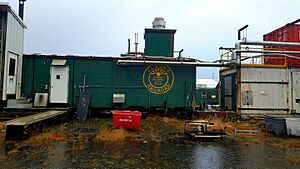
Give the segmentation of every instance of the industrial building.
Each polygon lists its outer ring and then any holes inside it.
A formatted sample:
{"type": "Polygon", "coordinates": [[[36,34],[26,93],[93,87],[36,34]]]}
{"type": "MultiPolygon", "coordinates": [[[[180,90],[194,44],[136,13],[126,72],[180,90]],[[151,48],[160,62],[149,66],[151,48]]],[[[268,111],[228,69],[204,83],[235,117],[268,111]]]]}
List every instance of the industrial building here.
{"type": "Polygon", "coordinates": [[[296,20],[276,30],[264,35],[264,40],[268,40],[270,41],[256,42],[244,40],[236,42],[234,50],[224,55],[225,56],[229,53],[235,53],[240,60],[240,66],[233,68],[224,68],[220,70],[221,98],[221,108],[225,110],[233,111],[240,115],[264,115],[268,114],[283,115],[296,113],[300,113],[300,67],[299,52],[300,48],[299,44],[300,40],[300,25],[297,24],[300,20],[296,20]],[[249,53],[253,55],[244,56],[244,54],[249,54],[249,53]]]}
{"type": "Polygon", "coordinates": [[[248,115],[283,114],[300,113],[300,87],[299,83],[300,77],[300,69],[289,68],[282,66],[283,67],[278,67],[262,65],[258,66],[259,65],[243,65],[239,68],[235,69],[226,69],[220,71],[221,91],[221,107],[222,109],[236,112],[241,115],[248,115]]]}

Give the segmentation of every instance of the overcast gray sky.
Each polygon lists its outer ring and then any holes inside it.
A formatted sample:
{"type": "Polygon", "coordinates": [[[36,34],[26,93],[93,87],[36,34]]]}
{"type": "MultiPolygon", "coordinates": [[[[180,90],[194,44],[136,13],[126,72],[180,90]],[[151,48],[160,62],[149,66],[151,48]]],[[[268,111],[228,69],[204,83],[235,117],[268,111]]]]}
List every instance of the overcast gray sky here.
{"type": "MultiPolygon", "coordinates": [[[[279,0],[174,0],[90,0],[86,1],[80,0],[27,0],[25,4],[25,22],[28,27],[25,34],[25,53],[60,54],[86,55],[101,56],[118,56],[127,51],[127,39],[134,40],[134,33],[139,33],[139,50],[143,51],[144,43],[143,34],[145,28],[151,28],[153,19],[158,16],[166,18],[166,28],[177,29],[175,36],[175,50],[184,49],[184,55],[189,56],[203,60],[215,60],[219,58],[219,53],[218,48],[221,46],[228,47],[232,47],[237,38],[237,30],[244,25],[250,24],[247,32],[248,39],[255,40],[262,40],[262,35],[299,18],[300,4],[300,0],[291,0],[287,1],[279,0]]],[[[212,78],[213,74],[216,80],[218,77],[218,69],[206,68],[201,68],[198,72],[198,78],[212,78]]],[[[18,10],[18,0],[7,0],[16,12],[18,10]]]]}

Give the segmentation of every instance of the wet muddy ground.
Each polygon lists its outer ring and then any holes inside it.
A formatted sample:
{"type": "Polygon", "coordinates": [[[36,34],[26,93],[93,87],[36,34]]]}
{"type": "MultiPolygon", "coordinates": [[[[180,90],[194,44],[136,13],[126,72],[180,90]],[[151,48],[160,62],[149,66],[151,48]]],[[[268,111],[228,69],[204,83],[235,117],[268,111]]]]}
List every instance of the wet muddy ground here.
{"type": "Polygon", "coordinates": [[[127,131],[119,131],[115,132],[115,138],[110,137],[106,137],[103,131],[117,131],[112,129],[111,119],[91,119],[85,122],[80,122],[74,121],[45,129],[44,133],[21,142],[13,141],[0,145],[0,160],[1,168],[144,168],[161,168],[165,169],[170,168],[278,168],[300,168],[299,162],[290,160],[300,158],[300,139],[293,139],[292,142],[285,142],[285,139],[275,137],[271,139],[253,139],[257,136],[246,137],[229,135],[221,140],[205,140],[193,141],[188,139],[184,136],[182,131],[183,121],[166,118],[150,117],[141,121],[141,128],[139,132],[127,131]],[[282,142],[293,146],[280,145],[274,143],[282,142]]]}

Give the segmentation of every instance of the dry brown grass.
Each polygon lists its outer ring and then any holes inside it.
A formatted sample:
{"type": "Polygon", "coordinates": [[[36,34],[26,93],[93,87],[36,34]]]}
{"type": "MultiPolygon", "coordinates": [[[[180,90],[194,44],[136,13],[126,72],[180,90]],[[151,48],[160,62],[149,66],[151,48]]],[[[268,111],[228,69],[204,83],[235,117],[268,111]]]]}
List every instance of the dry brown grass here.
{"type": "Polygon", "coordinates": [[[280,138],[271,138],[273,139],[269,139],[271,140],[271,144],[270,145],[275,148],[300,148],[300,139],[298,138],[288,138],[284,139],[280,138]]]}
{"type": "Polygon", "coordinates": [[[292,139],[288,139],[284,141],[287,146],[289,147],[300,148],[300,139],[294,138],[290,138],[292,139]]]}
{"type": "Polygon", "coordinates": [[[127,132],[123,129],[116,129],[110,130],[106,128],[102,128],[104,129],[100,129],[99,133],[96,136],[96,141],[105,141],[110,142],[121,141],[125,140],[126,136],[127,138],[128,136],[127,132]]]}
{"type": "Polygon", "coordinates": [[[292,164],[295,165],[299,165],[300,163],[300,157],[289,157],[285,158],[292,164]]]}
{"type": "Polygon", "coordinates": [[[5,136],[5,126],[3,122],[0,122],[0,144],[3,144],[4,142],[5,137],[4,139],[5,136]]]}
{"type": "Polygon", "coordinates": [[[226,133],[227,135],[232,136],[238,136],[239,138],[243,138],[247,140],[247,141],[264,142],[268,142],[269,145],[275,148],[287,148],[291,147],[296,148],[300,148],[300,139],[298,138],[286,138],[284,139],[280,137],[274,137],[274,135],[267,133],[264,129],[264,125],[263,125],[259,122],[255,124],[250,124],[249,122],[245,121],[240,122],[234,121],[223,121],[222,119],[216,118],[213,118],[209,119],[205,119],[213,122],[217,125],[220,125],[227,126],[226,133]],[[235,129],[240,130],[257,130],[260,132],[254,133],[235,133],[234,131],[235,129]]]}
{"type": "Polygon", "coordinates": [[[0,122],[0,130],[4,130],[5,128],[5,126],[3,122],[0,122]]]}
{"type": "Polygon", "coordinates": [[[148,122],[152,123],[150,122],[156,122],[161,121],[162,118],[158,116],[149,116],[147,117],[146,117],[145,121],[148,122]]]}
{"type": "Polygon", "coordinates": [[[184,121],[176,118],[163,117],[157,116],[149,116],[145,119],[146,123],[154,124],[153,123],[161,122],[169,125],[170,125],[179,129],[183,129],[184,127],[184,121]]]}
{"type": "Polygon", "coordinates": [[[50,131],[38,134],[35,134],[33,133],[30,138],[24,141],[23,143],[29,144],[46,143],[51,142],[64,141],[66,139],[66,135],[65,135],[63,126],[60,126],[60,128],[51,129],[50,131]]]}
{"type": "Polygon", "coordinates": [[[164,117],[163,116],[162,121],[167,124],[177,128],[179,129],[183,129],[184,127],[184,121],[182,120],[176,119],[178,118],[172,118],[164,117]]]}

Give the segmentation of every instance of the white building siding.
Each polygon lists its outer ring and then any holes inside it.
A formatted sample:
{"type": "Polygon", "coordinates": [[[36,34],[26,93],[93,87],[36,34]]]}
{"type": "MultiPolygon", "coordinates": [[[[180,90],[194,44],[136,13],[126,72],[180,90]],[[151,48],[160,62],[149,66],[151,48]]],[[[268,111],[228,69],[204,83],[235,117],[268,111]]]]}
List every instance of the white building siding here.
{"type": "Polygon", "coordinates": [[[240,103],[237,105],[242,114],[288,114],[290,109],[289,98],[289,73],[288,69],[282,68],[266,68],[250,67],[248,68],[241,68],[240,91],[238,97],[240,97],[240,103]]]}
{"type": "Polygon", "coordinates": [[[24,36],[24,32],[25,26],[16,15],[16,14],[12,13],[13,11],[7,13],[6,28],[6,34],[5,53],[4,70],[3,83],[3,87],[2,100],[6,100],[7,98],[7,91],[8,71],[8,61],[9,63],[8,53],[12,53],[17,55],[18,56],[17,63],[17,69],[16,74],[17,72],[16,79],[16,99],[20,98],[21,79],[22,75],[22,66],[23,56],[24,36]]]}

